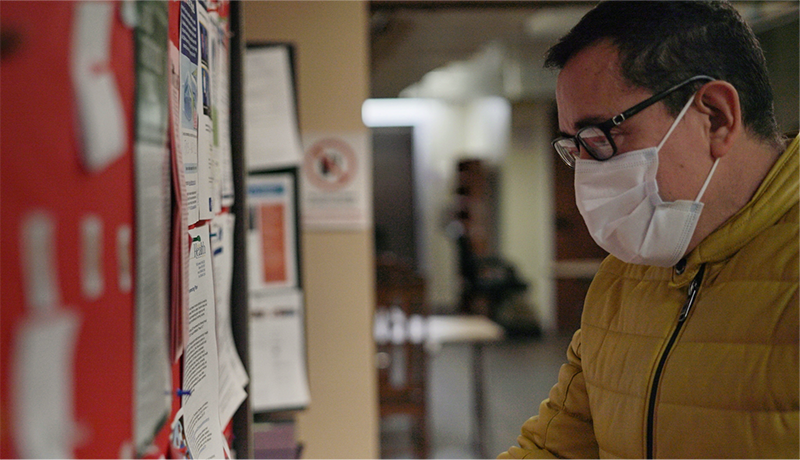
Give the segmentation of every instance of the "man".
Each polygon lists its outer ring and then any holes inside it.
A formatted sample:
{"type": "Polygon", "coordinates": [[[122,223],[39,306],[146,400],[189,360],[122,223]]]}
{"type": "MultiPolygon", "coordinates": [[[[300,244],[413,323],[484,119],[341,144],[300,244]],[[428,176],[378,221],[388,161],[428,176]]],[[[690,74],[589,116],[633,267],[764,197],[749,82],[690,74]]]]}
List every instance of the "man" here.
{"type": "Polygon", "coordinates": [[[536,415],[523,424],[518,447],[513,447],[499,457],[600,457],[655,458],[798,457],[798,139],[787,148],[774,119],[771,93],[762,52],[753,34],[730,4],[715,2],[609,2],[600,4],[548,52],[546,65],[560,69],[556,92],[559,128],[564,136],[552,142],[563,160],[575,169],[576,202],[594,240],[611,254],[602,264],[586,296],[581,329],[574,335],[556,384],[536,415]]]}

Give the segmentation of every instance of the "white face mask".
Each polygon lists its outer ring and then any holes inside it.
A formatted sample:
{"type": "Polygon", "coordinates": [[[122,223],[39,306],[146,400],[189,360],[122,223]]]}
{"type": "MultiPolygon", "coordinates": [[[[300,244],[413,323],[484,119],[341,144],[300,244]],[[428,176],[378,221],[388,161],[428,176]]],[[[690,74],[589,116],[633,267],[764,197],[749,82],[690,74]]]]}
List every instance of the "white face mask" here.
{"type": "Polygon", "coordinates": [[[658,152],[692,103],[693,96],[677,117],[661,142],[658,146],[619,154],[605,161],[578,159],[575,166],[575,189],[577,205],[591,235],[597,244],[616,257],[629,263],[668,267],[676,264],[685,253],[703,208],[700,200],[716,168],[719,157],[715,162],[695,201],[683,200],[665,202],[659,197],[656,176],[658,165],[658,152]]]}

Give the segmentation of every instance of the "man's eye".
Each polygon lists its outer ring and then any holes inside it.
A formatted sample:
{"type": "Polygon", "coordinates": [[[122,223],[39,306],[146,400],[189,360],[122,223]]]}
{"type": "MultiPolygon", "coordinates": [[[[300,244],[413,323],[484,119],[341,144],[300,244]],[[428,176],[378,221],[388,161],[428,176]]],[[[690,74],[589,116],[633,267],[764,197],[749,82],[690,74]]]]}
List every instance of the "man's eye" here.
{"type": "Polygon", "coordinates": [[[611,129],[609,133],[610,136],[615,143],[619,143],[624,139],[625,135],[624,131],[621,129],[611,129]]]}

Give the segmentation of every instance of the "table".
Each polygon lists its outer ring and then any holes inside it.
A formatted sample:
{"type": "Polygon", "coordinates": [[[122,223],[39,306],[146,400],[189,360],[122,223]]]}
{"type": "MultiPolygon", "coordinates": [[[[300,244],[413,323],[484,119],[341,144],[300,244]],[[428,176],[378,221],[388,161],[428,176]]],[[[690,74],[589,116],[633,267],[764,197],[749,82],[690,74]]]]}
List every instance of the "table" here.
{"type": "Polygon", "coordinates": [[[474,395],[476,404],[475,429],[473,447],[479,458],[488,458],[483,446],[483,441],[485,433],[485,424],[484,403],[482,350],[485,343],[501,340],[505,336],[503,328],[484,316],[474,315],[432,315],[427,317],[425,345],[426,349],[429,353],[435,353],[446,343],[466,343],[472,345],[472,367],[474,378],[474,395]]]}

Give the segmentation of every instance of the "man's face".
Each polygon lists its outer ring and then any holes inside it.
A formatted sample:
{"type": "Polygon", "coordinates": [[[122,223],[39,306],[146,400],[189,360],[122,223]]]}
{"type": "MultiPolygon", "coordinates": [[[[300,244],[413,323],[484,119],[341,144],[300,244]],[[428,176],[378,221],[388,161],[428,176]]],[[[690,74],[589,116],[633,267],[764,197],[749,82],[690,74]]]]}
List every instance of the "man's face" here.
{"type": "MultiPolygon", "coordinates": [[[[607,120],[651,96],[651,92],[646,89],[628,86],[621,75],[617,49],[609,42],[603,41],[581,51],[569,60],[558,76],[556,92],[558,111],[559,130],[568,135],[574,135],[580,128],[607,120]]],[[[661,198],[666,201],[674,201],[679,199],[694,200],[710,168],[701,164],[702,158],[698,154],[702,152],[703,141],[700,117],[691,108],[675,129],[659,153],[659,166],[656,178],[661,198]]],[[[618,155],[635,150],[657,146],[666,134],[675,118],[668,113],[663,101],[652,105],[611,130],[612,135],[618,149],[618,155]]],[[[581,158],[591,158],[582,148],[581,158]]]]}

